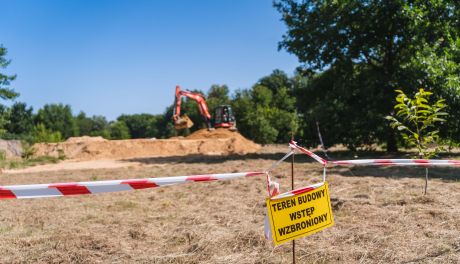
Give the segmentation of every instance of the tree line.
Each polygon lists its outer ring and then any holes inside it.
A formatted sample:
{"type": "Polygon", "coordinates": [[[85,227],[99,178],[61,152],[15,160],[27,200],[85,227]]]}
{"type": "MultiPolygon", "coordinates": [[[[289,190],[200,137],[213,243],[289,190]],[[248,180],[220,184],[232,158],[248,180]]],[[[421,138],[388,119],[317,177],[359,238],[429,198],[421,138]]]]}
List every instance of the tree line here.
{"type": "MultiPolygon", "coordinates": [[[[245,136],[259,143],[286,143],[293,133],[308,146],[318,145],[318,124],[326,145],[343,144],[352,149],[379,143],[392,152],[404,144],[384,117],[395,113],[394,106],[395,90],[401,90],[410,95],[422,88],[432,93],[435,99],[444,99],[450,116],[440,127],[440,137],[455,144],[460,141],[460,54],[460,2],[455,0],[388,0],[384,1],[370,0],[331,1],[327,0],[276,0],[274,5],[287,29],[278,46],[298,57],[300,65],[292,77],[277,69],[255,82],[250,88],[237,90],[231,93],[226,85],[213,85],[206,91],[194,90],[205,95],[210,110],[221,104],[230,104],[234,110],[239,131],[245,136]]],[[[183,110],[196,125],[192,129],[176,134],[171,119],[174,106],[170,106],[160,115],[147,114],[122,115],[114,121],[108,121],[102,116],[88,117],[82,112],[74,116],[69,105],[54,104],[46,105],[35,114],[25,103],[16,103],[10,108],[4,107],[0,109],[0,125],[2,137],[32,138],[36,141],[50,141],[62,140],[71,136],[91,135],[114,139],[155,137],[162,138],[187,134],[204,126],[195,102],[188,100],[183,103],[183,110]]],[[[0,98],[11,99],[17,96],[8,86],[15,76],[0,75],[0,98]]],[[[4,57],[6,51],[3,47],[0,51],[0,65],[3,69],[9,62],[4,57]]]]}
{"type": "Polygon", "coordinates": [[[167,123],[163,115],[142,114],[126,115],[121,115],[114,121],[108,121],[105,116],[98,115],[88,116],[82,111],[75,115],[73,113],[70,105],[58,104],[47,104],[34,113],[33,108],[22,102],[16,102],[10,107],[1,106],[0,115],[3,122],[1,133],[1,138],[6,139],[17,139],[24,140],[30,143],[43,142],[57,142],[62,141],[70,137],[83,136],[99,136],[110,139],[148,138],[155,137],[164,138],[170,136],[165,134],[164,126],[168,127],[167,123]]]}
{"type": "MultiPolygon", "coordinates": [[[[109,139],[164,138],[176,136],[185,136],[199,129],[205,128],[205,124],[195,101],[186,99],[182,104],[182,113],[187,114],[196,125],[192,128],[181,131],[175,131],[172,120],[174,104],[170,104],[162,114],[123,114],[113,121],[108,121],[105,116],[98,115],[88,116],[82,111],[75,115],[70,105],[58,104],[47,104],[35,112],[32,107],[23,102],[15,102],[9,107],[0,104],[0,136],[4,139],[21,139],[31,143],[40,142],[60,142],[70,137],[83,136],[99,136],[109,139]]],[[[239,131],[244,135],[260,143],[285,142],[290,136],[290,132],[297,129],[299,120],[296,113],[295,100],[290,86],[291,80],[283,71],[275,70],[272,74],[263,78],[250,89],[238,90],[231,94],[227,85],[213,85],[205,92],[198,90],[192,91],[205,95],[207,103],[211,111],[219,105],[231,105],[235,113],[239,131]]]]}

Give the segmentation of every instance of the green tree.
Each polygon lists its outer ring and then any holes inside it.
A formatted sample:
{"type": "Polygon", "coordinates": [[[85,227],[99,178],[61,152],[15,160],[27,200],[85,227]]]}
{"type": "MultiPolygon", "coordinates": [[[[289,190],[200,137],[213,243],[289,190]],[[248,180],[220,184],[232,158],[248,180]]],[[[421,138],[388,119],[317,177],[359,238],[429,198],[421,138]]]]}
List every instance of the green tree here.
{"type": "Polygon", "coordinates": [[[77,135],[77,126],[74,117],[73,117],[71,108],[69,105],[57,104],[46,104],[43,108],[39,109],[35,119],[35,124],[44,124],[45,128],[50,130],[54,132],[59,132],[65,139],[73,136],[77,135]]]}
{"type": "Polygon", "coordinates": [[[99,115],[95,115],[91,117],[87,117],[85,113],[82,111],[76,116],[75,120],[78,130],[80,136],[101,136],[105,138],[110,138],[109,123],[105,117],[99,115]]]}
{"type": "Polygon", "coordinates": [[[58,131],[51,131],[53,130],[46,128],[45,124],[39,123],[33,128],[32,134],[33,142],[37,143],[42,142],[49,143],[53,143],[62,141],[62,137],[60,132],[58,131]]]}
{"type": "MultiPolygon", "coordinates": [[[[2,72],[9,65],[11,61],[5,58],[7,54],[7,49],[0,44],[0,98],[6,100],[11,100],[19,96],[19,94],[13,90],[10,86],[11,81],[16,80],[16,75],[8,75],[2,72]]],[[[6,132],[6,126],[8,122],[8,117],[6,109],[2,104],[1,106],[3,111],[1,112],[0,121],[0,136],[4,136],[6,132]]]]}
{"type": "Polygon", "coordinates": [[[228,86],[224,84],[225,85],[219,85],[213,84],[208,91],[207,95],[207,99],[209,100],[214,99],[219,100],[218,104],[228,104],[230,103],[229,90],[228,86]]]}
{"type": "Polygon", "coordinates": [[[0,105],[0,137],[4,138],[9,137],[11,137],[11,135],[8,135],[6,127],[7,127],[9,121],[10,115],[9,110],[5,105],[1,104],[0,105]]]}
{"type": "Polygon", "coordinates": [[[109,123],[105,117],[100,115],[93,115],[90,119],[92,124],[91,129],[90,136],[96,136],[109,137],[110,135],[109,130],[108,132],[109,123]]]}
{"type": "Polygon", "coordinates": [[[156,126],[156,116],[149,114],[143,113],[145,114],[122,115],[116,119],[125,123],[129,129],[129,133],[132,138],[146,138],[157,137],[158,133],[156,126]]]}
{"type": "Polygon", "coordinates": [[[162,138],[168,138],[173,136],[177,136],[177,132],[174,127],[173,122],[173,108],[175,107],[172,103],[171,105],[167,107],[162,115],[159,115],[157,125],[158,130],[160,134],[159,137],[162,138]]]}
{"type": "Polygon", "coordinates": [[[302,135],[305,140],[307,145],[314,146],[320,143],[319,140],[316,127],[316,122],[319,123],[326,147],[339,143],[344,144],[351,149],[355,149],[363,145],[369,145],[376,142],[381,142],[386,140],[388,133],[381,119],[376,118],[377,113],[384,113],[385,111],[379,100],[372,100],[374,95],[377,97],[381,94],[374,91],[370,85],[361,85],[362,78],[354,81],[344,82],[337,82],[337,80],[346,76],[353,80],[353,75],[349,75],[336,69],[333,69],[317,74],[311,77],[306,77],[299,75],[295,76],[294,88],[297,101],[302,135]]]}
{"type": "MultiPolygon", "coordinates": [[[[7,75],[0,72],[0,98],[8,100],[13,99],[19,96],[19,94],[9,87],[11,81],[15,80],[16,79],[16,75],[7,75]]],[[[7,49],[0,45],[0,69],[4,69],[9,65],[11,61],[6,59],[5,57],[7,53],[7,49]]]]}
{"type": "MultiPolygon", "coordinates": [[[[302,74],[319,75],[311,81],[301,81],[297,92],[304,95],[298,100],[307,105],[301,111],[306,123],[303,127],[315,127],[312,121],[317,120],[327,113],[337,116],[319,120],[323,126],[343,135],[334,143],[344,143],[340,138],[344,139],[352,147],[374,142],[386,142],[387,150],[397,150],[395,133],[380,120],[392,112],[392,91],[400,87],[417,87],[421,84],[431,83],[434,90],[445,90],[445,83],[451,81],[451,76],[458,76],[458,55],[452,55],[453,46],[457,51],[460,44],[458,40],[460,26],[458,18],[460,2],[452,0],[407,0],[367,1],[355,0],[340,1],[322,0],[299,1],[291,0],[278,0],[275,4],[288,28],[287,34],[283,36],[280,47],[296,55],[303,64],[301,70],[302,74]],[[435,67],[436,76],[429,74],[431,70],[420,62],[420,55],[423,55],[424,61],[435,67]],[[441,71],[444,58],[450,66],[449,72],[441,71]],[[331,112],[331,106],[337,110],[331,112]]],[[[459,89],[452,89],[448,97],[458,97],[459,89]]],[[[307,128],[305,135],[311,134],[307,128]]]]}
{"type": "Polygon", "coordinates": [[[119,140],[120,139],[127,139],[131,138],[130,136],[130,132],[128,127],[124,121],[114,121],[116,122],[112,122],[109,127],[110,134],[110,138],[113,139],[119,140]]]}
{"type": "Polygon", "coordinates": [[[418,51],[416,57],[411,61],[411,65],[420,77],[420,86],[425,87],[438,87],[434,90],[438,98],[443,98],[446,100],[447,110],[450,114],[451,118],[447,119],[444,125],[440,127],[440,134],[444,137],[448,137],[454,141],[460,142],[460,123],[457,121],[460,117],[460,43],[460,38],[457,38],[455,43],[451,38],[446,44],[439,40],[434,46],[425,45],[422,50],[418,51]],[[448,45],[448,51],[443,54],[437,54],[437,50],[440,50],[439,45],[448,45]]]}
{"type": "Polygon", "coordinates": [[[293,92],[291,82],[285,73],[276,69],[271,75],[262,78],[249,90],[241,90],[236,92],[232,101],[232,105],[234,109],[239,131],[245,136],[254,140],[259,143],[284,143],[289,141],[292,132],[296,132],[299,124],[297,113],[295,109],[296,101],[292,93],[293,92]]]}
{"type": "Polygon", "coordinates": [[[34,122],[33,107],[27,107],[27,103],[17,102],[10,107],[9,112],[9,118],[7,126],[8,133],[19,135],[26,135],[31,133],[34,127],[34,122]]]}
{"type": "Polygon", "coordinates": [[[76,125],[78,129],[78,135],[81,136],[89,135],[91,134],[93,125],[91,119],[87,117],[85,113],[82,110],[75,118],[76,125]]]}
{"type": "Polygon", "coordinates": [[[168,138],[174,136],[176,136],[176,131],[174,127],[172,119],[173,111],[173,107],[172,105],[168,107],[167,107],[164,113],[165,114],[157,115],[157,118],[156,127],[159,134],[156,136],[159,138],[168,138]]]}
{"type": "Polygon", "coordinates": [[[211,116],[214,118],[215,113],[214,112],[217,106],[222,105],[230,105],[231,100],[229,94],[229,89],[227,85],[212,85],[208,91],[206,100],[211,116]]]}

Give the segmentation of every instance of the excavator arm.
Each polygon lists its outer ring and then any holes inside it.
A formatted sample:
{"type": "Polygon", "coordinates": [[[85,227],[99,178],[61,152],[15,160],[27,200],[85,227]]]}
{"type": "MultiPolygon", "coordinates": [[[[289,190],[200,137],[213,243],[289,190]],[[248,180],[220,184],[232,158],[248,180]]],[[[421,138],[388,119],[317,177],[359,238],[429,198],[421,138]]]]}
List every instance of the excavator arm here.
{"type": "Polygon", "coordinates": [[[189,91],[184,91],[180,89],[180,86],[176,86],[175,97],[175,105],[173,118],[175,127],[177,129],[189,128],[193,126],[193,122],[186,116],[182,117],[180,115],[181,111],[182,95],[196,101],[197,102],[200,113],[205,121],[207,125],[208,129],[211,129],[211,116],[209,112],[208,107],[204,98],[201,94],[197,93],[193,93],[189,91]]]}

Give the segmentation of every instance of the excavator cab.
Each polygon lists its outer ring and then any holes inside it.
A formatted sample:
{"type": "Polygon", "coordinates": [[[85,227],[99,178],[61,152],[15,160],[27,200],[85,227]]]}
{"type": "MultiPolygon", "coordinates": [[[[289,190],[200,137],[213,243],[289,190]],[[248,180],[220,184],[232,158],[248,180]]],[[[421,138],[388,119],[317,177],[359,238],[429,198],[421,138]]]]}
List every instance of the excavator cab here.
{"type": "Polygon", "coordinates": [[[228,129],[233,131],[237,130],[236,127],[236,122],[232,109],[230,105],[221,105],[217,107],[216,106],[214,117],[214,128],[228,128],[228,129]]]}

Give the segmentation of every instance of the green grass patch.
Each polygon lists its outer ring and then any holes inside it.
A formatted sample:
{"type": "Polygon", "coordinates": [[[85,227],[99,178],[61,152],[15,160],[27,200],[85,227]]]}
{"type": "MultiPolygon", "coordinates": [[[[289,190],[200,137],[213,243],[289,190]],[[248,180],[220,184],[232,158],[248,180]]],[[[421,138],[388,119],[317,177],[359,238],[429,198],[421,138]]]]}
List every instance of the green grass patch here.
{"type": "Polygon", "coordinates": [[[12,160],[5,159],[1,159],[0,157],[0,168],[5,169],[17,169],[29,167],[39,165],[49,164],[53,164],[57,163],[62,160],[64,159],[60,157],[42,156],[40,157],[33,158],[27,159],[10,159],[12,160]]]}

